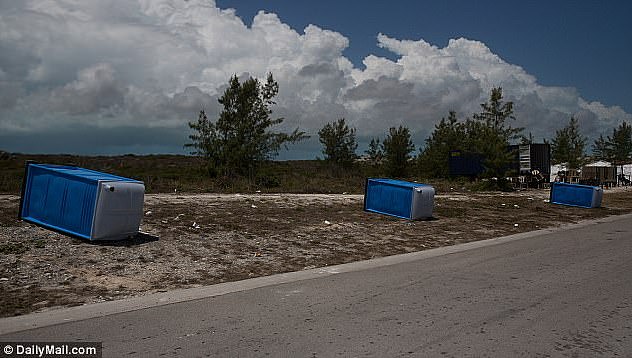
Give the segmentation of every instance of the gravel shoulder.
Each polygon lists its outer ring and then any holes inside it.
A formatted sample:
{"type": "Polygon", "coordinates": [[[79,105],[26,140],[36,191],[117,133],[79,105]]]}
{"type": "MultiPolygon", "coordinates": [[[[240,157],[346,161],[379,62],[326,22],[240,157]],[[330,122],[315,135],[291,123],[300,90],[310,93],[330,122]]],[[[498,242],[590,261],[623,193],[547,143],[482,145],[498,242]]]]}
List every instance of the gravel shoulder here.
{"type": "Polygon", "coordinates": [[[483,193],[455,192],[436,195],[433,220],[410,221],[364,212],[362,195],[288,194],[146,194],[142,231],[157,236],[158,240],[142,237],[122,241],[95,243],[68,237],[17,220],[19,197],[14,195],[0,195],[0,316],[14,316],[31,312],[112,300],[181,288],[193,287],[350,262],[422,250],[539,229],[589,219],[632,212],[632,188],[606,189],[602,209],[584,209],[548,204],[548,190],[532,190],[510,193],[491,192],[483,193]]]}

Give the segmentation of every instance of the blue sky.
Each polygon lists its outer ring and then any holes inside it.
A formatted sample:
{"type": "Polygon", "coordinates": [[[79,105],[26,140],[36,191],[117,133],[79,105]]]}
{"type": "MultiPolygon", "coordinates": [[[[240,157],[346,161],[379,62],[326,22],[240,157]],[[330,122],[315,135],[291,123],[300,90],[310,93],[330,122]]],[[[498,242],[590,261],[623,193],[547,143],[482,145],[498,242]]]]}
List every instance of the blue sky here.
{"type": "Polygon", "coordinates": [[[203,108],[212,120],[222,111],[217,101],[231,76],[264,78],[271,71],[281,87],[273,114],[286,119],[278,130],[290,131],[298,127],[313,137],[279,156],[283,159],[311,159],[320,154],[317,132],[325,124],[344,117],[357,131],[361,152],[372,137],[383,137],[390,127],[404,125],[410,129],[416,146],[421,147],[437,122],[453,110],[461,120],[478,111],[493,87],[502,87],[505,99],[514,102],[516,126],[525,127],[538,140],[549,139],[574,116],[579,120],[580,129],[591,141],[625,121],[632,122],[632,31],[627,23],[632,12],[632,1],[387,1],[121,0],[79,1],[71,0],[0,0],[0,150],[31,153],[113,154],[182,153],[191,131],[188,125],[203,108]]]}
{"type": "Polygon", "coordinates": [[[218,0],[218,6],[234,8],[247,25],[259,10],[277,13],[282,21],[297,29],[302,29],[311,24],[337,31],[350,39],[350,46],[342,53],[359,67],[363,58],[372,53],[394,59],[393,54],[377,47],[376,35],[380,32],[398,39],[423,39],[431,44],[444,47],[450,39],[462,37],[483,42],[495,53],[509,63],[517,64],[536,77],[541,85],[576,87],[585,96],[608,105],[621,105],[628,113],[632,111],[632,1],[621,0],[607,1],[543,1],[539,0],[519,1],[478,0],[474,1],[455,0],[427,1],[394,0],[390,1],[337,1],[333,0],[307,1],[272,0],[267,1],[247,0],[218,0]]]}

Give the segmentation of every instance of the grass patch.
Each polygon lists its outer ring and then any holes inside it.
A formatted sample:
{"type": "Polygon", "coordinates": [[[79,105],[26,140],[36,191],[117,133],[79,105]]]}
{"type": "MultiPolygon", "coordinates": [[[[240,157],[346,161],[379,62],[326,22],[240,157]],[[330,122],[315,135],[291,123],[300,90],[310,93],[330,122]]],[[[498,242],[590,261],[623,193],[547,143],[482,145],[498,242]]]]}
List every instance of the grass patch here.
{"type": "MultiPolygon", "coordinates": [[[[140,180],[145,183],[146,193],[203,192],[226,193],[244,193],[260,191],[264,193],[334,193],[363,194],[366,178],[385,177],[380,167],[364,163],[357,163],[349,168],[340,168],[322,160],[271,161],[263,164],[255,178],[210,176],[202,159],[198,157],[181,155],[154,155],[92,156],[8,154],[0,157],[0,193],[19,194],[24,172],[24,165],[27,160],[50,164],[73,165],[140,180]]],[[[403,179],[433,185],[438,193],[466,191],[492,191],[508,189],[507,184],[489,180],[471,181],[463,178],[451,179],[429,179],[413,175],[403,179]]]]}
{"type": "Polygon", "coordinates": [[[0,254],[13,254],[17,255],[22,254],[29,250],[28,246],[22,243],[19,243],[10,242],[6,243],[0,244],[0,254]]]}

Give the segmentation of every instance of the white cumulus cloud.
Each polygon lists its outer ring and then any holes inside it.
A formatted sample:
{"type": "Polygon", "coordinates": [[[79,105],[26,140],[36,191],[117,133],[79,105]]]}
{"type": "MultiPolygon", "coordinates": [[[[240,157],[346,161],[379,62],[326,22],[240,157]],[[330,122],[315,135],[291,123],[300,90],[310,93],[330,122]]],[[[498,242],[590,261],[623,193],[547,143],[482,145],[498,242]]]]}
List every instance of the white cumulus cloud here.
{"type": "MultiPolygon", "coordinates": [[[[189,133],[187,123],[196,119],[198,110],[205,109],[212,119],[220,110],[217,101],[232,74],[262,78],[271,71],[281,86],[274,114],[285,118],[283,129],[301,128],[314,136],[325,123],[344,117],[356,127],[359,137],[383,136],[390,126],[407,125],[415,135],[416,144],[421,144],[438,120],[453,109],[463,118],[477,112],[493,87],[502,86],[506,99],[515,102],[517,126],[524,126],[538,138],[550,138],[554,131],[566,124],[571,115],[576,115],[587,134],[606,133],[622,121],[632,121],[632,116],[619,107],[610,107],[583,97],[573,88],[543,86],[520,66],[506,62],[482,42],[462,38],[450,40],[444,48],[422,40],[398,39],[378,33],[376,45],[392,52],[396,60],[370,55],[365,58],[362,67],[355,66],[342,54],[351,41],[341,33],[312,24],[303,29],[293,29],[275,14],[261,11],[247,25],[232,9],[221,9],[211,0],[103,0],[96,2],[73,0],[25,0],[0,2],[0,148],[30,151],[82,151],[76,147],[65,147],[65,138],[90,132],[100,138],[88,152],[146,151],[155,150],[180,151],[189,133]],[[31,147],[21,144],[26,135],[33,139],[31,147]]],[[[319,149],[313,140],[305,145],[315,154],[319,149]]]]}

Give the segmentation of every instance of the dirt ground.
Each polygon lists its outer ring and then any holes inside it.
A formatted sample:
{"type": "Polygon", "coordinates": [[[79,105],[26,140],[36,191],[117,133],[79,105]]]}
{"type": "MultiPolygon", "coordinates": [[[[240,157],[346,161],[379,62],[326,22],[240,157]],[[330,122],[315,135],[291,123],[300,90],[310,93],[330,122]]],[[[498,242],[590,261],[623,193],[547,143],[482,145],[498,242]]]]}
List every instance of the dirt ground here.
{"type": "Polygon", "coordinates": [[[344,263],[485,239],[588,219],[632,212],[632,188],[606,189],[602,209],[584,209],[548,204],[548,190],[532,190],[510,193],[474,193],[453,191],[435,196],[434,216],[432,220],[410,221],[364,212],[362,195],[219,194],[162,194],[146,195],[142,231],[157,236],[157,240],[147,236],[115,242],[93,242],[67,237],[17,220],[19,197],[14,195],[0,195],[0,316],[11,316],[55,308],[112,300],[181,288],[192,287],[344,263]]]}

